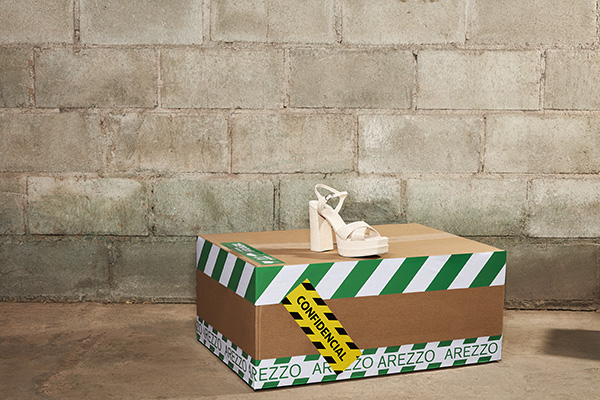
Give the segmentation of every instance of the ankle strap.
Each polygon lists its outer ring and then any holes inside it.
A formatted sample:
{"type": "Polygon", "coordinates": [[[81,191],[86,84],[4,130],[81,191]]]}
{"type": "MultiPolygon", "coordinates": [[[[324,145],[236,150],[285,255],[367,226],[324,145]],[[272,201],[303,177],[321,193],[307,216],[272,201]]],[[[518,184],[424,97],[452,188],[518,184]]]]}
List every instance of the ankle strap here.
{"type": "Polygon", "coordinates": [[[325,205],[330,199],[335,197],[340,198],[335,210],[338,214],[341,209],[344,201],[348,194],[345,190],[341,192],[335,189],[323,184],[317,184],[314,190],[318,200],[317,210],[321,211],[325,205]],[[324,189],[331,192],[325,196],[324,196],[319,193],[318,189],[324,189]]]}

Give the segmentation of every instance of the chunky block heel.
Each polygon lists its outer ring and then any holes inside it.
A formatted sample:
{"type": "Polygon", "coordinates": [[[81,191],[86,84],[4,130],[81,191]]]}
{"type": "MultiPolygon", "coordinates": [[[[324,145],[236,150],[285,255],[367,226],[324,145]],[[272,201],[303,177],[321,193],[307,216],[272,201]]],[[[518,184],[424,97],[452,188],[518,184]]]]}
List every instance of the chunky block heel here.
{"type": "Polygon", "coordinates": [[[331,228],[329,224],[325,218],[318,214],[317,207],[317,201],[309,201],[309,211],[310,233],[310,250],[316,252],[321,252],[331,250],[334,248],[333,243],[333,236],[331,228]]]}
{"type": "Polygon", "coordinates": [[[380,236],[378,232],[364,221],[359,221],[347,224],[343,220],[339,214],[343,203],[349,193],[338,191],[326,185],[316,184],[315,190],[318,200],[309,201],[310,239],[310,247],[312,251],[319,252],[333,249],[332,229],[335,233],[338,252],[341,257],[361,257],[385,254],[389,249],[388,238],[380,236]],[[333,198],[339,198],[335,209],[326,203],[333,198]],[[324,189],[331,192],[324,197],[317,189],[324,189]]]}

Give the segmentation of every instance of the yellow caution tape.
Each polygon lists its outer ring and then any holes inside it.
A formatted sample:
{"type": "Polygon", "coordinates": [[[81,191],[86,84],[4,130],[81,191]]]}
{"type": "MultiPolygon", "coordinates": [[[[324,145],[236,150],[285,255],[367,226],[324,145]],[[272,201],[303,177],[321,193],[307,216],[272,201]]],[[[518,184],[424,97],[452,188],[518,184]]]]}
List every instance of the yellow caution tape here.
{"type": "Polygon", "coordinates": [[[311,283],[307,279],[283,298],[282,303],[297,323],[328,363],[336,374],[341,373],[357,359],[362,353],[346,332],[339,320],[335,316],[325,302],[319,295],[311,283]]]}

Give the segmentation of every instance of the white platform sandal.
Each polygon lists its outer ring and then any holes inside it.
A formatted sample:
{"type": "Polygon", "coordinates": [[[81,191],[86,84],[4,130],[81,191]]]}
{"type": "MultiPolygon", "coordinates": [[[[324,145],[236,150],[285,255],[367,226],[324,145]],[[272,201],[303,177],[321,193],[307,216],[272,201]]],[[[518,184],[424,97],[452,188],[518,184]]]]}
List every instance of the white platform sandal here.
{"type": "Polygon", "coordinates": [[[339,214],[348,192],[341,192],[322,184],[316,184],[315,190],[318,200],[309,201],[310,239],[310,250],[318,252],[333,250],[333,238],[331,228],[335,232],[338,251],[339,255],[345,257],[361,257],[379,255],[387,253],[389,248],[387,237],[383,237],[374,229],[364,221],[359,221],[346,224],[339,214]],[[326,203],[333,198],[339,198],[337,206],[333,208],[326,203]],[[323,189],[331,192],[324,197],[317,189],[323,189]]]}

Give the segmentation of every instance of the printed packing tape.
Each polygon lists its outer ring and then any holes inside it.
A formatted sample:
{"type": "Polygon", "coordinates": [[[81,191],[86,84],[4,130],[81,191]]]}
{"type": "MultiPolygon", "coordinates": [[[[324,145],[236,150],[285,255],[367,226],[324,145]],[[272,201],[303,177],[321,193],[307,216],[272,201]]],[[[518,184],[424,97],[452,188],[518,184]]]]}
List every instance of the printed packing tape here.
{"type": "Polygon", "coordinates": [[[261,389],[359,378],[474,364],[501,360],[502,335],[442,341],[367,349],[363,349],[361,355],[347,368],[341,373],[337,374],[330,368],[329,364],[321,354],[317,354],[271,359],[255,360],[206,322],[197,317],[197,340],[210,350],[245,382],[256,390],[261,389]]]}
{"type": "Polygon", "coordinates": [[[197,268],[205,274],[255,305],[278,304],[292,290],[305,280],[309,279],[323,299],[358,297],[405,293],[410,293],[504,285],[506,270],[506,251],[388,259],[382,259],[294,265],[256,267],[233,254],[202,238],[198,238],[197,247],[197,268]]]}
{"type": "Polygon", "coordinates": [[[283,299],[282,303],[296,322],[336,374],[341,373],[357,359],[362,353],[347,333],[338,319],[320,296],[311,283],[307,279],[283,299]]]}

